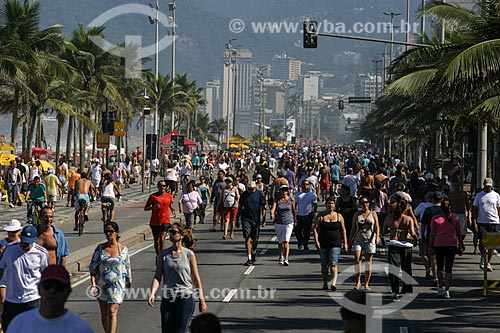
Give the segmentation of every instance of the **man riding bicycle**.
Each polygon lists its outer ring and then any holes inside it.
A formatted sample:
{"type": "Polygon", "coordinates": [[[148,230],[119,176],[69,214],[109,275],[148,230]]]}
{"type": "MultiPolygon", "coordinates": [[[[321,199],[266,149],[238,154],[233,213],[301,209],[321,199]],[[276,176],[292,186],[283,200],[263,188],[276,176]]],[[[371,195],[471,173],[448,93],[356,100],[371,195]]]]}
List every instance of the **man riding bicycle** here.
{"type": "Polygon", "coordinates": [[[115,205],[115,191],[120,196],[120,190],[117,185],[113,182],[111,173],[104,176],[104,183],[102,186],[101,204],[102,216],[102,220],[105,222],[109,222],[114,221],[114,217],[115,211],[114,209],[115,205]],[[105,210],[104,203],[109,203],[110,205],[108,209],[110,210],[109,221],[106,221],[105,210]]]}
{"type": "Polygon", "coordinates": [[[33,183],[28,186],[28,191],[25,198],[25,202],[28,204],[27,211],[27,217],[28,223],[32,223],[33,219],[33,206],[37,206],[42,209],[47,200],[46,187],[41,181],[39,176],[34,176],[33,183]]]}
{"type": "Polygon", "coordinates": [[[94,198],[95,194],[95,188],[93,185],[91,180],[87,178],[88,176],[87,172],[81,172],[81,179],[78,179],[75,183],[75,226],[73,230],[76,231],[78,230],[78,215],[81,207],[82,208],[80,200],[81,199],[85,200],[86,204],[85,217],[85,221],[88,221],[88,213],[90,205],[90,200],[94,198]]]}

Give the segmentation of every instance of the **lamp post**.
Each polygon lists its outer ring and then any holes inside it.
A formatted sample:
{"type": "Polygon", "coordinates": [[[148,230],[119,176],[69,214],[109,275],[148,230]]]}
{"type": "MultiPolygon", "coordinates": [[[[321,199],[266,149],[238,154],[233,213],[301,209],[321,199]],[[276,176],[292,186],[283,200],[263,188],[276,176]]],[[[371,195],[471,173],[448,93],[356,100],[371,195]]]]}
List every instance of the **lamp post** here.
{"type": "MultiPolygon", "coordinates": [[[[155,24],[155,93],[158,97],[158,87],[159,65],[159,47],[158,43],[159,39],[159,0],[156,0],[155,8],[155,18],[148,17],[151,24],[155,24]]],[[[153,118],[153,133],[154,137],[158,137],[158,100],[159,99],[155,98],[155,104],[153,118]]],[[[156,144],[154,151],[154,156],[156,156],[158,150],[156,144]]],[[[150,3],[150,7],[153,8],[153,7],[150,3]]]]}
{"type": "Polygon", "coordinates": [[[144,92],[144,96],[145,104],[143,110],[143,119],[142,123],[143,129],[143,144],[142,165],[142,176],[143,174],[142,183],[142,193],[144,193],[145,188],[144,190],[145,185],[144,183],[145,165],[145,161],[147,156],[146,151],[146,117],[150,112],[150,108],[148,104],[149,100],[149,96],[147,95],[147,91],[145,87],[144,92]]]}
{"type": "Polygon", "coordinates": [[[238,45],[237,49],[232,49],[231,52],[231,58],[230,60],[232,65],[233,77],[233,109],[232,130],[232,135],[235,135],[235,126],[236,122],[235,121],[237,109],[237,70],[238,72],[237,64],[238,50],[242,45],[238,45]]]}
{"type": "Polygon", "coordinates": [[[175,58],[176,54],[175,50],[176,42],[176,7],[175,0],[169,4],[169,10],[172,11],[172,49],[171,64],[171,68],[172,94],[171,98],[172,98],[171,122],[171,131],[173,131],[175,127],[175,116],[173,106],[173,102],[175,94],[175,76],[176,68],[175,70],[176,60],[175,58]]]}
{"type": "MultiPolygon", "coordinates": [[[[394,17],[400,15],[401,15],[401,13],[397,13],[391,12],[389,13],[385,12],[382,14],[389,16],[390,16],[390,32],[391,42],[394,41],[394,17]]],[[[390,64],[392,64],[393,57],[394,51],[394,45],[395,44],[391,43],[390,48],[390,64]]]]}
{"type": "Polygon", "coordinates": [[[262,129],[264,125],[263,114],[264,107],[263,100],[263,85],[264,81],[262,68],[258,68],[256,72],[257,76],[257,80],[259,84],[259,140],[263,140],[263,133],[264,131],[262,129]]]}
{"type": "Polygon", "coordinates": [[[225,67],[227,67],[227,74],[226,78],[227,88],[226,116],[227,121],[226,136],[226,149],[229,149],[229,142],[231,122],[230,119],[231,97],[235,98],[231,94],[232,81],[231,77],[232,65],[232,52],[233,50],[232,45],[232,41],[237,40],[234,38],[228,41],[225,46],[226,47],[225,58],[227,57],[227,60],[225,62],[225,67]]]}
{"type": "Polygon", "coordinates": [[[284,100],[283,119],[283,124],[284,138],[284,142],[287,142],[287,131],[286,116],[287,104],[288,86],[288,81],[285,81],[282,86],[284,95],[284,100]]]}

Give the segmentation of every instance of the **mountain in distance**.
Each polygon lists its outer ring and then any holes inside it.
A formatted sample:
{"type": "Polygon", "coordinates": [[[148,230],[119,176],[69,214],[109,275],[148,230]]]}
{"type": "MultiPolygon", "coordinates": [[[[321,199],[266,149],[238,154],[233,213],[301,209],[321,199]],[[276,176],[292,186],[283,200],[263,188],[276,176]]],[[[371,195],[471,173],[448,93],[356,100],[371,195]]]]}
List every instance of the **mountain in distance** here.
{"type": "MultiPolygon", "coordinates": [[[[356,22],[388,22],[388,17],[383,12],[396,12],[403,13],[395,22],[406,16],[406,2],[398,0],[386,0],[382,2],[374,0],[319,0],[313,1],[291,0],[176,0],[177,10],[176,73],[188,72],[188,78],[197,81],[199,86],[203,86],[204,82],[222,74],[223,55],[226,41],[236,38],[233,42],[234,47],[240,45],[252,52],[255,62],[259,65],[269,64],[275,54],[284,54],[315,65],[308,67],[326,72],[369,71],[373,66],[371,60],[376,58],[378,53],[384,52],[384,44],[323,37],[319,37],[318,49],[302,49],[302,21],[306,18],[320,22],[326,20],[337,24],[341,22],[350,28],[356,22]],[[251,22],[297,22],[299,30],[294,33],[262,33],[253,33],[251,22]],[[334,55],[345,50],[353,51],[362,53],[362,65],[358,68],[335,68],[332,63],[334,55]],[[229,25],[233,19],[241,19],[245,24],[245,30],[240,33],[230,32],[229,25]]],[[[43,27],[59,23],[66,27],[65,32],[69,37],[79,22],[86,26],[104,12],[117,6],[132,3],[124,0],[69,0],[41,0],[41,23],[43,27]]],[[[104,24],[106,28],[105,33],[108,41],[113,42],[123,41],[125,35],[141,35],[143,47],[154,43],[155,28],[144,15],[131,13],[112,18],[104,24]]],[[[160,72],[167,74],[171,72],[171,48],[169,47],[159,54],[160,72]]],[[[168,8],[168,1],[160,0],[160,11],[166,15],[172,15],[168,8]]],[[[362,35],[368,37],[389,39],[389,34],[373,34],[362,35]]],[[[160,26],[160,39],[167,35],[167,30],[162,24],[160,26]]],[[[411,13],[415,13],[420,2],[412,1],[411,13]]],[[[397,34],[395,39],[404,40],[403,34],[397,34]]],[[[154,65],[153,61],[146,65],[151,69],[154,65]]],[[[148,5],[147,1],[138,1],[139,4],[148,5]]],[[[150,16],[154,17],[154,12],[152,8],[150,16]]]]}

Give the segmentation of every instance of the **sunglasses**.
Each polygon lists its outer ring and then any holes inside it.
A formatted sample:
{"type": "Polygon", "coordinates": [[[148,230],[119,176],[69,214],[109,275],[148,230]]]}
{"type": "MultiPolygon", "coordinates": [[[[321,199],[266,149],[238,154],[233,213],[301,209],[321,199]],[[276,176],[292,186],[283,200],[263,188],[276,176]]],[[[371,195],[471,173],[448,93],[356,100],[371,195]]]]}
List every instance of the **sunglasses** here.
{"type": "Polygon", "coordinates": [[[157,186],[159,187],[166,187],[166,185],[161,184],[159,185],[157,186]]]}
{"type": "Polygon", "coordinates": [[[111,229],[106,229],[104,233],[106,234],[111,233],[115,233],[115,230],[111,229]]]}
{"type": "Polygon", "coordinates": [[[54,287],[57,292],[61,292],[65,290],[67,287],[65,284],[59,281],[53,280],[47,280],[42,282],[41,281],[40,286],[45,290],[50,290],[54,287]]]}
{"type": "Polygon", "coordinates": [[[181,232],[178,230],[171,229],[170,228],[169,233],[173,235],[178,234],[181,232]]]}

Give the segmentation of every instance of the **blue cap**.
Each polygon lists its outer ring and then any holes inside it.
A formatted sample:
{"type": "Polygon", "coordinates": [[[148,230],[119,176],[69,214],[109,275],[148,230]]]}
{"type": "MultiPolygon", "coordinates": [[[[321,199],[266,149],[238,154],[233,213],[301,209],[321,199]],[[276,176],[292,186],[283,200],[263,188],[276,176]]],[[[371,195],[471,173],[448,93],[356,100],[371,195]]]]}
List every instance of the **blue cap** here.
{"type": "Polygon", "coordinates": [[[33,243],[37,242],[38,238],[37,228],[31,225],[29,225],[24,227],[21,233],[21,242],[30,244],[33,243]]]}

